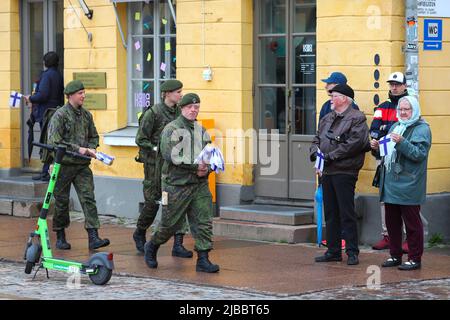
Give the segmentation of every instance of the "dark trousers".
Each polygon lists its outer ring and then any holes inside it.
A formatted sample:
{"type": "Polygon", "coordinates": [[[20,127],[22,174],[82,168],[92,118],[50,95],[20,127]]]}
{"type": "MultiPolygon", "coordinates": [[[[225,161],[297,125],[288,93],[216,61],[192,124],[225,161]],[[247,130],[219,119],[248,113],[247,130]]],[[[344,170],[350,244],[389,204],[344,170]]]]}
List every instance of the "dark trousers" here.
{"type": "MultiPolygon", "coordinates": [[[[50,164],[46,163],[44,163],[42,168],[42,172],[43,176],[45,174],[49,174],[48,172],[49,170],[50,164]]],[[[41,132],[42,131],[43,125],[43,121],[42,119],[39,123],[40,127],[41,132]]]]}
{"type": "Polygon", "coordinates": [[[341,239],[344,238],[346,242],[346,252],[348,255],[359,254],[358,244],[357,221],[354,205],[354,200],[355,188],[357,177],[352,175],[342,174],[324,175],[322,178],[324,206],[328,252],[333,255],[341,255],[341,239]]]}
{"type": "Polygon", "coordinates": [[[408,255],[408,259],[417,262],[421,262],[424,246],[424,237],[423,226],[420,214],[420,205],[401,205],[385,203],[386,224],[390,240],[390,253],[392,257],[398,258],[402,258],[402,225],[404,221],[406,229],[406,236],[409,250],[408,255]]]}

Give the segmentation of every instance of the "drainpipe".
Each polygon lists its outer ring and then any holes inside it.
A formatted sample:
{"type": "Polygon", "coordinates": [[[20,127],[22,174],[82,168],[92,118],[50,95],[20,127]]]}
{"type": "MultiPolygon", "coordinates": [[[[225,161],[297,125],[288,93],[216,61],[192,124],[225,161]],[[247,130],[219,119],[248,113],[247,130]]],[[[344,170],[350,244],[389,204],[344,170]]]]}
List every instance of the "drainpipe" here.
{"type": "Polygon", "coordinates": [[[404,53],[405,55],[405,67],[406,71],[405,74],[407,82],[407,86],[408,90],[413,91],[418,96],[419,92],[418,71],[419,73],[418,54],[418,25],[417,4],[417,0],[405,0],[405,8],[406,6],[405,15],[406,23],[405,27],[406,31],[406,44],[404,53]]]}

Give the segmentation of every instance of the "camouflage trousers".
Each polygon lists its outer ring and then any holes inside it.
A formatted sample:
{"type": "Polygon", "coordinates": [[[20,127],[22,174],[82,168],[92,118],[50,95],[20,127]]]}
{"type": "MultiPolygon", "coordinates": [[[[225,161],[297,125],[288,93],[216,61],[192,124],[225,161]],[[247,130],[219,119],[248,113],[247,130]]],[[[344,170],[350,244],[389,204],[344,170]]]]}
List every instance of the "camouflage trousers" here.
{"type": "MultiPolygon", "coordinates": [[[[155,172],[157,165],[148,163],[144,163],[144,179],[143,183],[144,205],[140,214],[136,225],[138,229],[146,230],[153,224],[159,208],[159,204],[158,202],[161,198],[161,176],[160,171],[155,172]]],[[[184,222],[180,229],[179,229],[174,233],[178,234],[180,233],[184,234],[188,231],[188,227],[185,219],[184,222]]]]}
{"type": "Polygon", "coordinates": [[[195,240],[195,250],[200,251],[208,250],[212,249],[212,227],[213,211],[212,196],[209,190],[208,183],[197,184],[182,186],[163,185],[163,192],[168,192],[168,204],[163,206],[161,223],[158,229],[152,237],[152,242],[159,246],[168,241],[173,234],[175,230],[179,230],[185,221],[187,215],[192,235],[195,240]]]}
{"type": "Polygon", "coordinates": [[[57,231],[66,228],[70,225],[69,206],[71,184],[73,184],[79,199],[85,218],[85,228],[100,228],[100,223],[98,217],[96,203],[94,193],[94,184],[92,172],[88,165],[61,165],[61,167],[55,187],[54,191],[55,203],[55,213],[53,219],[53,231],[57,231]]]}

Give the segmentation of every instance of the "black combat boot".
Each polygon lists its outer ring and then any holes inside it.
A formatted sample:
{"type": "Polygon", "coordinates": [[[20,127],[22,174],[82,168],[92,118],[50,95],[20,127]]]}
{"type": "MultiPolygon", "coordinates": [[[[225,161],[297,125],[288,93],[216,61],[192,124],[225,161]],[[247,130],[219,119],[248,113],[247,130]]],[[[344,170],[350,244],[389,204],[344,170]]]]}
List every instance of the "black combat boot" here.
{"type": "Polygon", "coordinates": [[[157,268],[158,264],[157,259],[157,252],[159,248],[159,245],[155,245],[151,240],[145,243],[144,249],[145,253],[144,254],[144,259],[146,263],[149,268],[157,268]]]}
{"type": "Polygon", "coordinates": [[[90,229],[86,229],[88,234],[89,245],[89,249],[97,249],[103,247],[108,246],[110,243],[109,239],[103,239],[99,238],[98,234],[98,230],[94,228],[88,228],[90,229]]]}
{"type": "Polygon", "coordinates": [[[60,229],[62,230],[57,230],[56,233],[57,235],[56,248],[62,250],[70,250],[71,248],[71,247],[70,243],[67,242],[65,236],[65,229],[60,229]]]}
{"type": "Polygon", "coordinates": [[[214,273],[219,271],[219,266],[210,262],[208,258],[208,254],[209,250],[204,250],[206,251],[197,251],[198,257],[197,263],[196,266],[196,270],[197,272],[201,272],[214,273]]]}
{"type": "Polygon", "coordinates": [[[174,237],[174,242],[172,250],[172,256],[174,256],[184,258],[192,258],[193,256],[193,252],[186,249],[183,245],[183,240],[184,234],[180,233],[181,234],[175,234],[174,237]]]}
{"type": "Polygon", "coordinates": [[[135,242],[136,248],[139,252],[144,253],[144,246],[146,242],[146,229],[136,228],[135,232],[133,234],[133,238],[135,242]]]}

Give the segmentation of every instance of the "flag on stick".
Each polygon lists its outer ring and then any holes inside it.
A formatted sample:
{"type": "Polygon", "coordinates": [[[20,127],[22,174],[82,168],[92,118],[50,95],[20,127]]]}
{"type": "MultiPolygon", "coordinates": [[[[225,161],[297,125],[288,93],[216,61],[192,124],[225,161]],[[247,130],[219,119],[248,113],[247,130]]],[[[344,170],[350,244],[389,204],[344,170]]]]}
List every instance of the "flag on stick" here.
{"type": "Polygon", "coordinates": [[[395,144],[392,140],[390,134],[383,137],[379,140],[379,146],[380,156],[385,156],[391,153],[392,153],[394,146],[395,148],[395,144]]]}
{"type": "Polygon", "coordinates": [[[21,93],[14,91],[12,91],[10,95],[9,105],[14,108],[20,107],[20,102],[23,95],[21,93]]]}
{"type": "Polygon", "coordinates": [[[324,166],[324,154],[318,148],[317,152],[317,156],[315,164],[315,166],[313,166],[321,172],[323,172],[324,166]]]}

